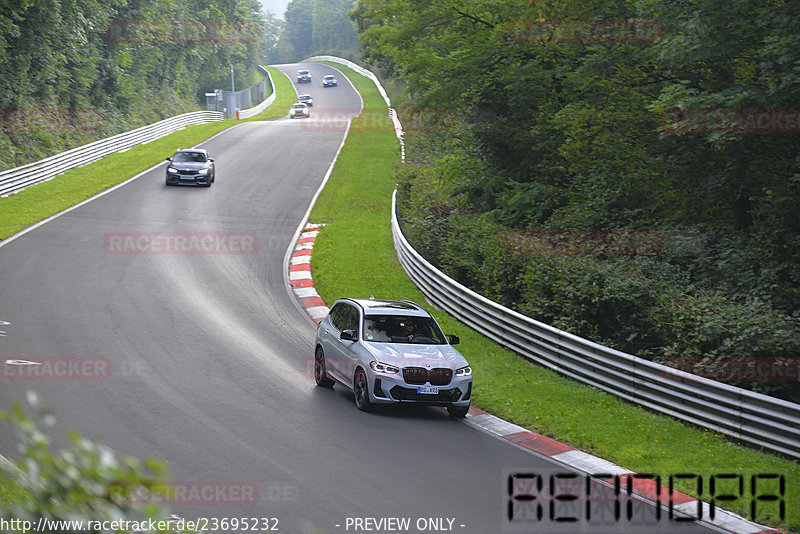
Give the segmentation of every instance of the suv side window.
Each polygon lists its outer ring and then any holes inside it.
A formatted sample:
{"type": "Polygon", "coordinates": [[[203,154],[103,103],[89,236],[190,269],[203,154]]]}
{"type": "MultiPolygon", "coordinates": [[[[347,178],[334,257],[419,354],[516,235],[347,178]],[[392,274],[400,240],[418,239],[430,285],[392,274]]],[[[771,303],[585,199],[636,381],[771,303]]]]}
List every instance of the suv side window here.
{"type": "Polygon", "coordinates": [[[337,303],[333,308],[330,313],[330,317],[332,325],[339,331],[344,330],[345,318],[348,306],[343,303],[337,303]]]}
{"type": "Polygon", "coordinates": [[[352,306],[347,306],[346,308],[347,312],[345,316],[345,320],[344,322],[346,330],[354,330],[358,337],[360,317],[358,309],[352,306]]]}

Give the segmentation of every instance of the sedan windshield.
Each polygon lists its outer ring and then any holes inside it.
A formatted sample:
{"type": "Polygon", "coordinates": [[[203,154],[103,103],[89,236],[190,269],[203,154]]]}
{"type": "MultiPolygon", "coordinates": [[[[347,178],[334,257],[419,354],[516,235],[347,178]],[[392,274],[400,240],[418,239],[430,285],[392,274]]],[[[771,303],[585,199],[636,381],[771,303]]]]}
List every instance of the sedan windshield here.
{"type": "Polygon", "coordinates": [[[429,344],[447,344],[446,339],[436,323],[429,317],[389,315],[369,315],[364,317],[364,340],[373,342],[396,343],[429,344]]]}
{"type": "Polygon", "coordinates": [[[206,158],[205,154],[198,152],[177,152],[173,158],[173,162],[205,162],[206,158]]]}

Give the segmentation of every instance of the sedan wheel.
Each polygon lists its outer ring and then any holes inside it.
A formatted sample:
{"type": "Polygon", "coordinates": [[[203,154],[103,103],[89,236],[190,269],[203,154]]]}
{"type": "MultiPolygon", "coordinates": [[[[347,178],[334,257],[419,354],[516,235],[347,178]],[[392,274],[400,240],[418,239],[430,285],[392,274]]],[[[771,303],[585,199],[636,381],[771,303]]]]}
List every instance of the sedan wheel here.
{"type": "Polygon", "coordinates": [[[368,384],[366,377],[363,370],[359,368],[356,372],[354,379],[354,385],[353,387],[356,405],[359,410],[364,411],[372,411],[372,405],[369,399],[368,384]]]}
{"type": "Polygon", "coordinates": [[[314,376],[317,386],[329,388],[333,386],[334,381],[327,376],[324,354],[322,348],[318,347],[315,354],[314,371],[314,376]]]}

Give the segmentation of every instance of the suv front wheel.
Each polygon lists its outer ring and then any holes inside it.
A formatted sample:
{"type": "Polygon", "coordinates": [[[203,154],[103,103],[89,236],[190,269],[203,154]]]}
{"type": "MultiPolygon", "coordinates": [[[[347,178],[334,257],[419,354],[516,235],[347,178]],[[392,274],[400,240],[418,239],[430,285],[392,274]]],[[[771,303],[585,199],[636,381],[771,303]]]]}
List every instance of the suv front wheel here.
{"type": "Polygon", "coordinates": [[[356,372],[354,378],[354,383],[353,388],[356,406],[359,410],[367,412],[372,410],[373,404],[370,402],[368,389],[369,387],[367,379],[363,369],[359,368],[356,372]]]}
{"type": "Polygon", "coordinates": [[[448,413],[451,417],[458,418],[465,418],[469,410],[469,405],[465,406],[448,406],[447,409],[448,413]]]}

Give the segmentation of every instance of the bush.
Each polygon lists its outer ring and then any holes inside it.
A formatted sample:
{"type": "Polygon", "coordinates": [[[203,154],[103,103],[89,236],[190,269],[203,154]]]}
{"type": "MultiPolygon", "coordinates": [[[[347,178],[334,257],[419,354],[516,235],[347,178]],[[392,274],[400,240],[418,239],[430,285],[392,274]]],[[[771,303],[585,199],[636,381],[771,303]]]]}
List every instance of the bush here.
{"type": "MultiPolygon", "coordinates": [[[[68,521],[73,520],[107,521],[124,520],[140,522],[146,517],[165,519],[167,513],[156,506],[114,501],[109,492],[116,486],[150,486],[163,483],[165,470],[161,462],[154,460],[141,461],[127,457],[120,458],[111,450],[103,445],[86,439],[75,433],[70,434],[71,446],[69,450],[54,453],[49,450],[50,440],[40,426],[52,426],[55,421],[53,415],[44,410],[39,410],[34,420],[28,416],[18,404],[9,414],[0,412],[0,422],[9,425],[19,440],[18,451],[22,458],[15,464],[0,462],[0,475],[8,475],[23,491],[22,501],[0,502],[0,517],[29,521],[35,525],[39,518],[68,521]]],[[[35,394],[29,393],[28,400],[32,408],[38,409],[38,399],[35,394]]],[[[58,532],[85,532],[87,530],[65,529],[58,532]]]]}
{"type": "Polygon", "coordinates": [[[690,372],[795,402],[800,402],[800,393],[796,386],[800,349],[800,320],[777,312],[768,303],[756,298],[732,299],[718,291],[707,290],[684,294],[674,290],[671,295],[662,297],[657,311],[658,323],[664,338],[669,340],[663,351],[662,362],[690,372]],[[769,368],[763,372],[756,371],[759,363],[769,368]],[[782,376],[781,369],[789,370],[794,376],[782,376]]]}

